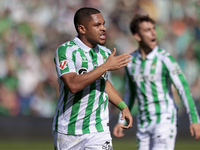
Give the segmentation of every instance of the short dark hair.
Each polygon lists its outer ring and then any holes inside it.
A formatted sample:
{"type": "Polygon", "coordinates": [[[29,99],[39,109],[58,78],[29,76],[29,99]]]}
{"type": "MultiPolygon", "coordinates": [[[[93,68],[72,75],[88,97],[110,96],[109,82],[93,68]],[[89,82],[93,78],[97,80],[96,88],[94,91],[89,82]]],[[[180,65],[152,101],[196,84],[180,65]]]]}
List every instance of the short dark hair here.
{"type": "Polygon", "coordinates": [[[96,14],[101,13],[100,11],[94,8],[84,7],[82,8],[81,8],[78,10],[76,12],[74,16],[74,25],[77,32],[78,32],[78,27],[80,24],[84,24],[85,21],[89,21],[91,20],[91,16],[92,14],[96,14]]]}
{"type": "Polygon", "coordinates": [[[130,29],[132,33],[133,34],[138,33],[139,29],[139,24],[145,21],[148,22],[152,22],[150,23],[155,24],[155,21],[147,15],[136,14],[130,23],[130,29]]]}

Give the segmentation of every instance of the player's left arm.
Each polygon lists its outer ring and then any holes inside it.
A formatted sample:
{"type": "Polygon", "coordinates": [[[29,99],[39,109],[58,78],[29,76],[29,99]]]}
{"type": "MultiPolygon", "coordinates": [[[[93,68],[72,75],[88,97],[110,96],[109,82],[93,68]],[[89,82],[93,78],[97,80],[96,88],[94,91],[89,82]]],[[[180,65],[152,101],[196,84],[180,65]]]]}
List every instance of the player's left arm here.
{"type": "Polygon", "coordinates": [[[124,120],[124,118],[127,122],[127,126],[123,125],[122,128],[127,129],[132,127],[133,119],[128,107],[126,105],[115,89],[112,85],[109,80],[107,80],[105,89],[108,95],[109,99],[109,101],[117,107],[122,111],[122,118],[120,119],[124,120]]]}
{"type": "Polygon", "coordinates": [[[170,54],[165,60],[165,64],[171,80],[174,85],[176,88],[185,107],[189,116],[190,122],[190,131],[192,136],[196,135],[195,136],[195,140],[200,139],[200,124],[198,112],[197,112],[194,101],[191,95],[190,90],[184,75],[181,69],[178,64],[175,60],[170,54]]]}

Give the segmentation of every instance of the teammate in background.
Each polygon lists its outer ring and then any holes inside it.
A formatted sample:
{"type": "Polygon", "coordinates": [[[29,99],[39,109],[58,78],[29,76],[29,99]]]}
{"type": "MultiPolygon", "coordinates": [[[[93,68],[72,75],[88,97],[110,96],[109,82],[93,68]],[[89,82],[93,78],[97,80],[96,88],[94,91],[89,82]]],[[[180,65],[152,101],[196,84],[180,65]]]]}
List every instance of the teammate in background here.
{"type": "Polygon", "coordinates": [[[88,150],[86,149],[94,150],[101,149],[112,150],[112,142],[108,122],[109,124],[108,100],[121,110],[122,110],[122,119],[124,119],[128,122],[128,126],[123,126],[124,130],[132,127],[132,116],[127,106],[122,100],[108,79],[108,71],[116,70],[127,65],[130,60],[130,54],[125,54],[118,56],[114,56],[116,52],[115,48],[111,54],[111,51],[102,45],[105,43],[106,35],[105,21],[99,10],[92,8],[87,8],[85,7],[80,9],[75,13],[74,20],[74,24],[78,34],[74,39],[63,44],[56,50],[55,57],[55,62],[58,78],[60,95],[57,104],[56,112],[54,118],[52,127],[54,144],[56,150],[88,150]]]}
{"type": "MultiPolygon", "coordinates": [[[[130,28],[133,35],[139,44],[139,48],[130,55],[132,60],[125,68],[125,76],[126,82],[125,88],[126,90],[124,100],[131,110],[134,103],[135,97],[138,101],[138,105],[139,109],[137,120],[137,128],[138,128],[136,136],[137,138],[138,150],[173,150],[175,145],[175,140],[177,132],[177,108],[173,99],[171,88],[171,84],[174,84],[188,113],[190,121],[190,131],[192,136],[196,135],[194,136],[197,141],[200,137],[200,130],[199,117],[193,100],[191,96],[189,88],[184,76],[179,66],[172,56],[166,51],[157,46],[157,39],[155,27],[155,22],[147,15],[136,15],[133,19],[130,24],[130,28]]],[[[118,124],[114,128],[113,133],[116,137],[120,137],[124,136],[122,125],[124,124],[124,121],[119,120],[118,124]]]]}

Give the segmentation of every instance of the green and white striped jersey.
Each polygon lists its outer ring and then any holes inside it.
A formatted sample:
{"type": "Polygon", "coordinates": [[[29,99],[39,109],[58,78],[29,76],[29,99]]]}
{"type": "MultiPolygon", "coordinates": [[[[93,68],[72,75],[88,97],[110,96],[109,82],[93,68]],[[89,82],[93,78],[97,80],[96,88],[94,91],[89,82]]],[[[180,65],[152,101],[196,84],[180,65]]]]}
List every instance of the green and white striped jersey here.
{"type": "Polygon", "coordinates": [[[74,94],[71,93],[60,79],[62,75],[67,73],[74,72],[78,74],[83,74],[91,71],[105,62],[108,57],[111,53],[111,51],[105,47],[98,45],[92,49],[88,47],[76,36],[75,39],[67,42],[60,46],[56,51],[54,59],[58,77],[59,87],[59,96],[57,104],[56,112],[54,117],[52,129],[58,132],[71,135],[77,135],[96,132],[109,131],[108,122],[109,122],[108,107],[108,96],[105,90],[106,81],[108,77],[108,73],[107,72],[98,79],[80,91],[74,94]]]}
{"type": "Polygon", "coordinates": [[[135,97],[138,101],[139,112],[138,115],[139,127],[143,126],[144,122],[148,122],[149,125],[154,117],[156,118],[156,122],[159,123],[161,119],[161,115],[167,113],[171,116],[172,120],[175,116],[176,112],[176,105],[173,99],[171,88],[171,83],[173,83],[176,88],[187,111],[189,115],[190,123],[199,123],[199,118],[197,110],[196,110],[194,102],[191,96],[189,88],[185,78],[179,66],[173,57],[167,52],[163,50],[156,46],[147,56],[143,61],[141,55],[138,50],[132,53],[131,56],[132,61],[125,67],[125,83],[126,83],[125,87],[126,91],[125,93],[124,100],[131,110],[135,97]]]}

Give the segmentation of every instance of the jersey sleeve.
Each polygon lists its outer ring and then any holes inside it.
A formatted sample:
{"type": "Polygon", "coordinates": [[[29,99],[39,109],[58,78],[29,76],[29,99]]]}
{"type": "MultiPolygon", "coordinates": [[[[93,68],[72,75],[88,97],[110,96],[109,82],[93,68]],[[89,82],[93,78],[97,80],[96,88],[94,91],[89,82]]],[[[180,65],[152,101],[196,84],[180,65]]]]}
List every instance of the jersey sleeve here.
{"type": "MultiPolygon", "coordinates": [[[[135,99],[136,91],[135,85],[132,81],[131,76],[128,71],[127,67],[125,67],[125,74],[124,78],[125,88],[124,101],[127,105],[130,111],[132,110],[135,99]]],[[[125,121],[126,120],[121,120],[122,114],[121,110],[120,112],[118,122],[119,123],[123,123],[124,125],[125,121]]]]}
{"type": "Polygon", "coordinates": [[[169,54],[168,55],[164,60],[165,66],[166,64],[167,72],[172,82],[176,88],[183,103],[186,109],[187,113],[189,116],[190,123],[199,123],[199,116],[195,106],[195,104],[190,92],[190,90],[184,75],[181,69],[178,64],[173,57],[169,54]]]}
{"type": "Polygon", "coordinates": [[[65,45],[63,45],[59,47],[56,51],[54,61],[56,66],[56,70],[58,75],[58,77],[60,77],[64,74],[71,72],[76,72],[75,63],[73,57],[73,51],[71,51],[69,46],[65,45]]]}

